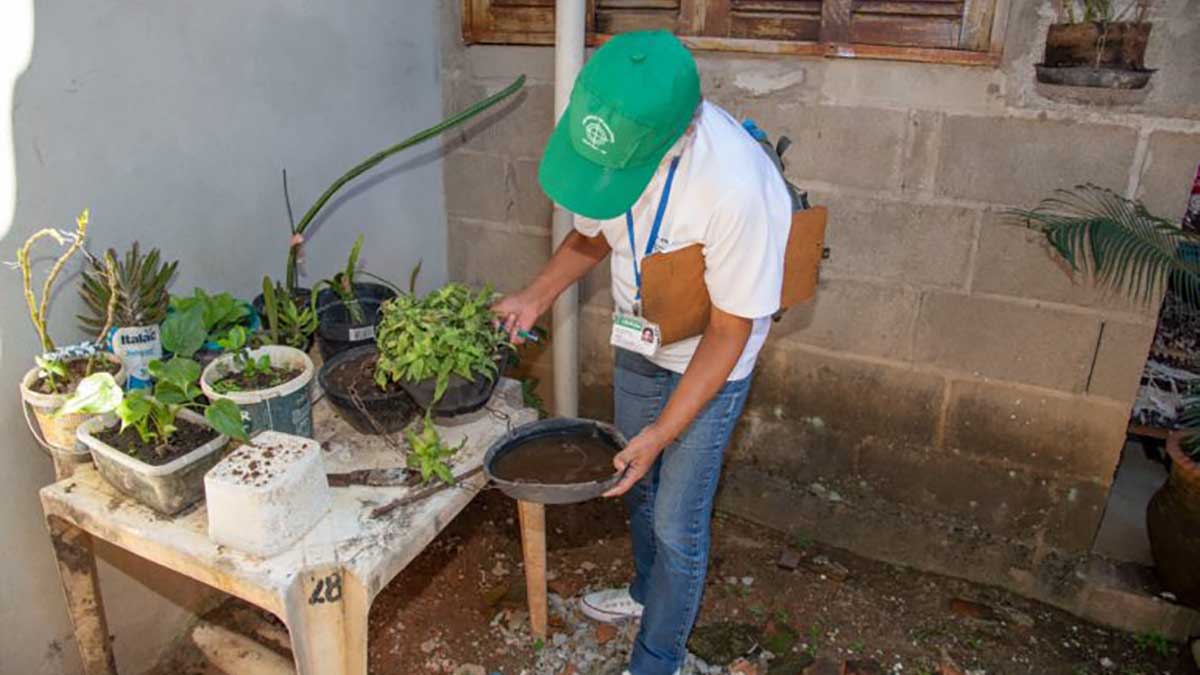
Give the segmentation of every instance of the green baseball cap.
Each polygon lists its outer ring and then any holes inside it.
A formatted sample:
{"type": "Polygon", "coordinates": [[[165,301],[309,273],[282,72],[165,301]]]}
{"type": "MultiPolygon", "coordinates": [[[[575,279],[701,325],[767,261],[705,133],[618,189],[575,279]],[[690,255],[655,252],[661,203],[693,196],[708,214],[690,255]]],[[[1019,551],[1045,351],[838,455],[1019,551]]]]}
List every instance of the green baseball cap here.
{"type": "Polygon", "coordinates": [[[548,196],[566,209],[589,218],[604,219],[617,217],[631,207],[647,186],[661,160],[688,127],[701,100],[698,71],[690,52],[670,32],[662,31],[620,33],[596,51],[578,75],[568,105],[547,144],[539,169],[539,182],[548,196]]]}

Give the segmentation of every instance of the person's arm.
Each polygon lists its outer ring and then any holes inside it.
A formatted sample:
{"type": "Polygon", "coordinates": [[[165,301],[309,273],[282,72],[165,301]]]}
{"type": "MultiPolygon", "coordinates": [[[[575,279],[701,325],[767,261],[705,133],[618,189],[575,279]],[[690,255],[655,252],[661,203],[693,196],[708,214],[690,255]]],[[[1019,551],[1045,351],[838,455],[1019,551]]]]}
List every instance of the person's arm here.
{"type": "Polygon", "coordinates": [[[614,458],[614,466],[618,472],[625,471],[621,481],[603,496],[612,497],[622,495],[644,476],[662,451],[685,430],[725,383],[741,355],[752,331],[753,320],[723,312],[714,306],[711,310],[709,322],[693,357],[679,383],[657,420],[648,426],[627,444],[625,449],[614,458]]]}
{"type": "Polygon", "coordinates": [[[588,237],[573,229],[567,236],[543,269],[528,286],[519,292],[505,297],[495,304],[492,309],[499,317],[514,343],[523,342],[517,332],[531,330],[539,317],[549,309],[559,294],[582,277],[610,253],[611,249],[603,234],[588,237]]]}

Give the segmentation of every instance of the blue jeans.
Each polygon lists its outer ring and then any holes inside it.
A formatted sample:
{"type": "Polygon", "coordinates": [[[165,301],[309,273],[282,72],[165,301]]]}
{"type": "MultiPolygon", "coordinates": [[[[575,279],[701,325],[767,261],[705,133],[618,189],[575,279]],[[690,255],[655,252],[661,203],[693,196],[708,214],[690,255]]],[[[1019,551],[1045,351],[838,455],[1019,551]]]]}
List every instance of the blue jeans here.
{"type": "MultiPolygon", "coordinates": [[[[631,675],[672,675],[684,662],[687,641],[701,603],[708,562],[711,516],[724,450],[746,399],[751,377],[726,383],[679,438],[664,450],[652,468],[624,497],[629,510],[636,576],[630,588],[631,596],[645,607],[630,663],[631,675]]],[[[646,426],[657,419],[682,376],[662,368],[634,353],[617,349],[614,376],[615,422],[626,438],[633,438],[646,426]]]]}

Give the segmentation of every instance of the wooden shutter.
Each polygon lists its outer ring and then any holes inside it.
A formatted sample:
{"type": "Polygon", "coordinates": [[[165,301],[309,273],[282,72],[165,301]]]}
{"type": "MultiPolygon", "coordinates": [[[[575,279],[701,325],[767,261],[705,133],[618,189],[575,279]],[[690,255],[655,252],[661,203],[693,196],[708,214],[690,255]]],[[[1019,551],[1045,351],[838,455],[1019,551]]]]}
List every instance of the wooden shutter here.
{"type": "MultiPolygon", "coordinates": [[[[595,46],[614,34],[635,30],[662,29],[673,31],[692,48],[701,49],[983,64],[998,64],[1008,0],[587,0],[588,42],[595,46]]],[[[554,0],[463,0],[463,30],[466,41],[503,44],[554,44],[554,0]]]]}

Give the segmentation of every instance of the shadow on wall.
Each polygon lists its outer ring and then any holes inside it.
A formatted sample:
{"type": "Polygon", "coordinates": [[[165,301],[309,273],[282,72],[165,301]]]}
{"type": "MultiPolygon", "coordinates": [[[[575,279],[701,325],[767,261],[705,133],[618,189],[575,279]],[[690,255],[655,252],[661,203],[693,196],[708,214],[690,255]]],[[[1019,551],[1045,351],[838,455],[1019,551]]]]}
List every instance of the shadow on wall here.
{"type": "MultiPolygon", "coordinates": [[[[279,169],[287,167],[293,203],[304,208],[338,175],[366,155],[442,118],[439,45],[432,3],[394,3],[372,0],[352,7],[313,0],[159,5],[102,0],[83,6],[46,2],[21,4],[36,11],[36,22],[12,20],[17,11],[6,4],[0,24],[0,66],[10,67],[22,42],[8,34],[32,24],[32,60],[11,94],[13,160],[8,153],[8,128],[0,138],[0,205],[7,228],[0,237],[0,260],[8,259],[31,232],[45,226],[67,227],[84,207],[91,209],[90,250],[123,249],[135,240],[181,262],[175,292],[200,286],[249,298],[257,292],[264,274],[282,278],[289,240],[279,169]]],[[[14,431],[0,461],[12,495],[0,513],[0,539],[11,553],[0,565],[0,652],[5,672],[74,674],[80,669],[37,497],[37,488],[53,480],[50,461],[25,430],[15,383],[30,366],[37,347],[16,272],[0,270],[0,339],[0,382],[0,424],[14,431]]],[[[445,282],[446,241],[440,152],[428,149],[358,184],[327,209],[307,248],[307,281],[329,276],[343,265],[346,251],[359,231],[365,235],[372,269],[402,277],[423,258],[422,285],[431,286],[445,282]]],[[[203,587],[117,551],[100,546],[105,597],[121,670],[136,673],[151,663],[208,596],[203,587]]],[[[84,338],[75,321],[77,258],[52,296],[49,331],[62,344],[84,338]]],[[[3,71],[15,76],[21,65],[3,71]]]]}

